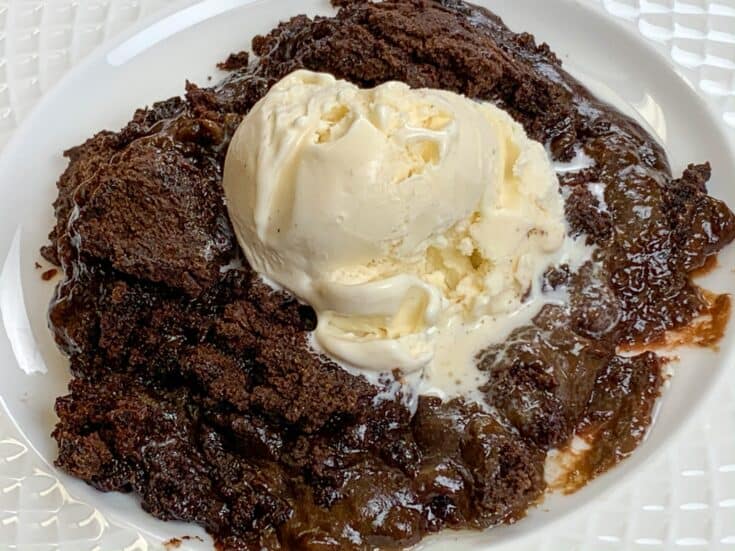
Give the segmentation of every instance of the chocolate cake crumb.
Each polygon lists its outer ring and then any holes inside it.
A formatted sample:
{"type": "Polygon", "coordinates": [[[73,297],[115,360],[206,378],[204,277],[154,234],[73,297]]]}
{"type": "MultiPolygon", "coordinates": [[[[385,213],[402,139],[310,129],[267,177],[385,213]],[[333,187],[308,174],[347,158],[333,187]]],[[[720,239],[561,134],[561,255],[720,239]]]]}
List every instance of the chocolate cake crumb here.
{"type": "Polygon", "coordinates": [[[233,71],[245,68],[249,65],[250,54],[246,51],[241,51],[239,52],[230,54],[228,58],[223,62],[218,63],[217,67],[222,70],[229,71],[233,71]]]}
{"type": "Polygon", "coordinates": [[[654,342],[671,330],[684,328],[718,302],[697,288],[690,276],[735,237],[735,216],[724,203],[707,195],[708,164],[691,165],[679,179],[672,176],[663,150],[637,123],[596,99],[563,69],[557,55],[526,33],[512,33],[495,14],[459,0],[333,0],[339,11],[332,17],[297,16],[252,41],[253,61],[245,51],[233,54],[219,67],[232,72],[220,83],[206,89],[187,82],[186,94],[139,110],[120,132],[103,131],[65,153],[70,163],[57,183],[56,223],[41,254],[64,271],[48,314],[57,344],[70,358],[70,393],[56,400],[57,467],[102,491],[134,492],[146,511],[158,518],[199,523],[224,550],[246,550],[403,548],[443,529],[477,529],[518,520],[545,495],[544,464],[548,449],[567,446],[576,433],[586,437],[591,449],[569,483],[576,488],[632,453],[646,432],[663,380],[664,359],[651,352],[623,358],[617,348],[654,342]],[[546,306],[530,323],[478,354],[477,365],[487,378],[482,391],[490,409],[461,399],[446,402],[422,395],[413,414],[400,392],[388,399],[397,375],[388,373],[377,386],[310,350],[309,335],[317,323],[313,309],[265,286],[241,258],[223,201],[222,170],[229,141],[244,115],[281,77],[301,68],[331,73],[365,88],[398,79],[412,86],[448,89],[505,108],[557,161],[566,162],[583,150],[593,165],[559,177],[571,231],[596,249],[591,260],[574,272],[566,265],[548,269],[543,287],[568,292],[569,303],[546,306]]]}

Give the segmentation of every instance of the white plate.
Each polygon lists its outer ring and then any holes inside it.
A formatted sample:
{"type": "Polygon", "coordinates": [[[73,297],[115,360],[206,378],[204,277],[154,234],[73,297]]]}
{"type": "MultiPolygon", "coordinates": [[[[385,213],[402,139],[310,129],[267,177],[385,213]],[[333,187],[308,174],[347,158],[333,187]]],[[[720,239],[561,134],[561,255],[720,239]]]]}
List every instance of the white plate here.
{"type": "MultiPolygon", "coordinates": [[[[123,38],[94,53],[43,100],[8,145],[0,162],[0,185],[4,197],[0,207],[0,258],[6,258],[0,281],[0,308],[8,339],[0,338],[0,394],[20,430],[43,460],[52,462],[56,449],[49,435],[54,422],[52,407],[55,396],[64,394],[67,378],[66,363],[55,348],[46,327],[45,310],[53,285],[42,282],[34,265],[52,220],[50,205],[55,195],[54,183],[65,164],[59,153],[101,128],[117,128],[128,120],[134,108],[181,92],[185,78],[204,84],[208,75],[217,76],[213,65],[232,51],[245,48],[255,33],[267,31],[281,19],[297,13],[321,13],[329,10],[326,0],[277,0],[250,2],[242,0],[207,0],[154,23],[143,23],[123,38]]],[[[691,161],[711,160],[714,170],[711,192],[735,206],[735,190],[729,184],[735,165],[717,120],[683,79],[640,36],[612,23],[597,10],[568,0],[541,3],[535,0],[490,0],[483,2],[505,18],[511,28],[533,32],[539,40],[548,42],[573,73],[600,95],[647,125],[666,147],[675,172],[691,161]]],[[[446,541],[454,541],[452,548],[478,548],[490,542],[513,541],[535,532],[600,496],[654,455],[691,416],[733,358],[735,343],[728,337],[719,353],[699,351],[682,353],[682,362],[661,403],[660,413],[650,437],[629,460],[572,497],[553,497],[519,524],[460,539],[450,535],[430,547],[446,549],[446,541]]],[[[161,541],[184,533],[202,535],[201,529],[156,521],[143,513],[129,495],[101,494],[60,473],[56,473],[75,498],[96,505],[105,516],[133,526],[161,541]]],[[[721,259],[721,268],[707,279],[707,286],[718,291],[735,291],[730,271],[735,262],[732,248],[721,259]]]]}

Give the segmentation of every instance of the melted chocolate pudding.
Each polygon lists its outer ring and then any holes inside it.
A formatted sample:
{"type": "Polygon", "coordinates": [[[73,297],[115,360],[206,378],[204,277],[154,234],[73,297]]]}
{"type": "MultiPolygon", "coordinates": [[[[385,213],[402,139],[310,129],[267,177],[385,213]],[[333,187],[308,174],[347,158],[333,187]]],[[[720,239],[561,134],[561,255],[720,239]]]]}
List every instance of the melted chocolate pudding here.
{"type": "Polygon", "coordinates": [[[663,380],[664,359],[651,351],[620,357],[618,349],[660,341],[667,331],[686,328],[696,317],[727,314],[728,298],[707,295],[689,277],[735,237],[735,218],[725,204],[707,195],[708,164],[691,165],[680,178],[672,177],[663,149],[636,123],[595,98],[562,68],[559,59],[530,35],[513,33],[493,13],[456,0],[389,0],[379,3],[344,0],[336,17],[296,17],[253,41],[254,58],[239,52],[220,65],[230,76],[210,89],[188,84],[186,94],[137,111],[122,131],[103,131],[66,153],[70,163],[58,182],[57,223],[44,254],[64,270],[49,312],[58,345],[69,355],[73,377],[68,395],[57,399],[58,467],[101,490],[136,493],[144,509],[156,517],[200,523],[224,549],[352,549],[401,548],[442,529],[481,528],[515,521],[543,497],[545,453],[568,445],[574,434],[584,436],[592,447],[573,475],[575,488],[631,453],[644,435],[663,380]],[[314,311],[284,293],[274,293],[242,262],[223,201],[222,168],[230,137],[244,115],[275,82],[297,68],[328,72],[367,88],[395,79],[413,86],[446,89],[491,102],[510,112],[560,163],[585,153],[591,166],[560,176],[571,230],[596,248],[593,259],[576,272],[559,265],[546,272],[545,287],[568,292],[569,306],[546,306],[530,325],[516,329],[504,343],[486,348],[476,360],[489,379],[482,390],[491,409],[469,403],[422,397],[413,416],[400,399],[311,352],[306,339],[315,326],[314,311]]]}

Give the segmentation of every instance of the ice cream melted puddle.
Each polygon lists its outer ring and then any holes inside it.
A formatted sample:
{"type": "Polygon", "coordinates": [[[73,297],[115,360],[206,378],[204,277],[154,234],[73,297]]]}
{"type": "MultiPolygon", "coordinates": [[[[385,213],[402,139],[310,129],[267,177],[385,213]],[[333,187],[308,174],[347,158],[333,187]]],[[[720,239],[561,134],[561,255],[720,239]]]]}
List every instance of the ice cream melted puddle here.
{"type": "MultiPolygon", "coordinates": [[[[375,406],[385,401],[401,401],[413,414],[416,410],[419,396],[433,396],[445,401],[460,397],[477,404],[489,411],[493,408],[487,403],[481,390],[488,379],[488,374],[478,368],[476,356],[488,347],[505,341],[515,329],[531,324],[533,320],[546,305],[564,305],[568,303],[568,294],[563,291],[542,292],[539,280],[534,285],[527,300],[515,312],[493,316],[488,315],[467,323],[459,316],[450,316],[436,328],[436,344],[433,359],[422,370],[411,373],[402,373],[397,377],[391,373],[371,371],[354,366],[337,359],[325,352],[311,332],[308,343],[315,354],[328,357],[351,374],[364,377],[370,382],[381,389],[374,399],[375,406]]],[[[556,255],[551,265],[568,265],[573,273],[591,258],[594,249],[585,244],[584,240],[567,238],[564,245],[556,255]]],[[[281,289],[269,279],[262,278],[263,282],[276,289],[281,289]]]]}
{"type": "Polygon", "coordinates": [[[476,356],[489,345],[504,341],[514,329],[529,324],[545,304],[552,302],[551,296],[539,296],[525,304],[517,311],[509,315],[493,316],[485,316],[471,323],[459,323],[456,318],[440,330],[433,360],[425,369],[415,393],[419,395],[435,396],[444,400],[461,396],[470,401],[483,404],[484,400],[479,389],[487,382],[488,375],[477,367],[476,356]]]}

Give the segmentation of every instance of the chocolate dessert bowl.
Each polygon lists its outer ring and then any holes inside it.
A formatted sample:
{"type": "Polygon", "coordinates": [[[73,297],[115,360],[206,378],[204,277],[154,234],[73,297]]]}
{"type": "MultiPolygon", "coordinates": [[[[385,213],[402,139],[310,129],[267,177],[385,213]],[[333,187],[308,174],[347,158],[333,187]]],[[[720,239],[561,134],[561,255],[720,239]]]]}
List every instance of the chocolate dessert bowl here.
{"type": "MultiPolygon", "coordinates": [[[[436,537],[466,548],[526,534],[588,502],[634,470],[675,432],[711,388],[731,353],[726,331],[731,251],[727,248],[706,280],[691,281],[735,235],[732,213],[706,191],[732,204],[727,183],[733,164],[726,140],[706,108],[655,53],[592,10],[583,12],[584,24],[570,34],[557,24],[573,12],[572,2],[539,9],[533,2],[490,3],[514,31],[530,30],[556,52],[508,29],[491,13],[457,2],[401,2],[378,4],[347,3],[335,20],[296,18],[270,32],[276,23],[303,12],[327,12],[325,3],[252,3],[232,10],[205,2],[152,24],[90,58],[35,111],[2,158],[4,181],[16,181],[32,162],[20,153],[43,121],[54,115],[54,143],[38,142],[34,170],[45,190],[10,189],[11,203],[42,208],[53,200],[50,183],[61,174],[54,232],[43,256],[62,270],[49,315],[55,343],[45,334],[43,314],[50,290],[26,265],[44,241],[45,224],[21,211],[7,213],[9,258],[4,271],[3,287],[22,291],[25,304],[2,303],[4,317],[27,315],[33,340],[11,323],[7,331],[20,366],[27,372],[49,370],[43,378],[8,369],[9,384],[2,398],[40,455],[97,489],[135,494],[155,517],[201,523],[224,548],[404,547],[443,529],[476,529],[523,520],[515,526],[461,537],[447,531],[436,537]],[[556,297],[497,342],[489,341],[475,355],[484,407],[458,397],[418,398],[400,364],[371,380],[338,354],[319,354],[309,336],[324,316],[263,282],[245,244],[245,262],[235,237],[221,184],[229,143],[244,118],[269,89],[298,68],[328,73],[367,89],[396,79],[417,88],[449,90],[505,109],[546,151],[557,173],[569,238],[589,252],[580,262],[552,261],[537,282],[541,294],[556,297]],[[214,61],[244,48],[257,33],[252,60],[241,54],[228,57],[220,84],[204,84],[214,61]],[[193,79],[184,99],[168,99],[130,117],[133,108],[171,95],[185,76],[193,79]],[[620,45],[620,57],[588,47],[592,35],[620,45]],[[83,140],[98,128],[125,129],[98,135],[68,152],[68,169],[57,152],[83,140]],[[186,68],[155,72],[173,52],[187,60],[186,68]],[[65,361],[55,352],[56,343],[70,358],[74,378],[68,394],[65,361]],[[569,53],[586,90],[560,66],[569,53]],[[546,495],[548,490],[574,491],[599,474],[603,475],[572,496],[546,495]],[[119,87],[137,75],[152,75],[141,87],[119,87]],[[219,37],[205,48],[188,38],[219,37]],[[599,99],[631,113],[647,129],[599,99]],[[57,395],[57,421],[46,413],[57,395]],[[47,437],[53,426],[58,452],[47,437]],[[544,511],[529,508],[544,498],[544,511]],[[560,464],[566,474],[551,476],[560,464]]],[[[173,532],[138,512],[134,501],[113,493],[103,496],[72,480],[74,492],[156,534],[173,532]]]]}

